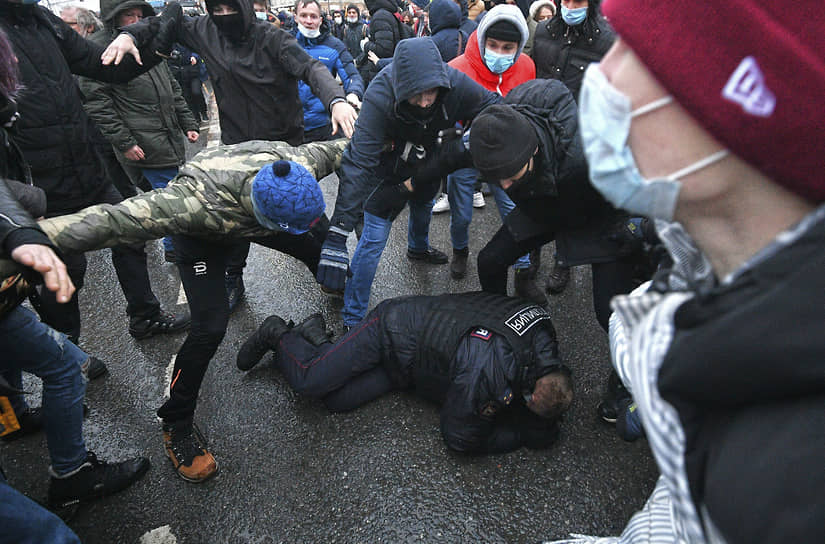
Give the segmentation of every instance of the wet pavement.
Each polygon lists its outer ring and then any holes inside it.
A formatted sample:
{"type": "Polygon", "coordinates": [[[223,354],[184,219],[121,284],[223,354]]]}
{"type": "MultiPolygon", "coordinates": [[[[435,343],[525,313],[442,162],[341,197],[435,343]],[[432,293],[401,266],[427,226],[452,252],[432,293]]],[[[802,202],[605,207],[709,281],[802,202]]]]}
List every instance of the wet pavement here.
{"type": "MultiPolygon", "coordinates": [[[[564,358],[574,372],[576,399],[563,424],[560,440],[548,451],[521,450],[505,455],[467,457],[449,452],[440,437],[437,407],[406,393],[393,393],[350,413],[329,414],[320,403],[298,397],[270,364],[262,364],[246,374],[235,368],[235,355],[242,342],[266,317],[274,313],[295,321],[320,310],[333,330],[340,331],[340,300],[325,297],[304,265],[289,257],[253,244],[245,276],[247,296],[231,318],[227,334],[210,365],[201,392],[196,418],[220,465],[220,475],[204,484],[189,484],[177,478],[164,454],[155,410],[164,400],[174,355],[185,337],[181,334],[136,341],[128,333],[128,321],[108,250],[89,253],[89,268],[81,298],[83,317],[82,348],[106,361],[110,374],[88,385],[86,401],[91,409],[83,429],[88,447],[107,460],[146,454],[153,467],[139,483],[115,496],[81,507],[69,524],[87,543],[464,542],[531,542],[565,537],[568,533],[617,534],[632,513],[642,506],[658,474],[644,439],[628,445],[596,417],[595,410],[609,366],[607,342],[593,315],[589,267],[574,268],[567,291],[548,300],[564,358]]],[[[406,260],[406,211],[396,221],[373,286],[371,306],[388,297],[411,294],[435,294],[478,289],[474,257],[501,223],[492,197],[484,208],[476,210],[471,229],[471,257],[466,280],[451,280],[448,266],[428,266],[406,260]]],[[[48,458],[42,434],[0,446],[0,460],[13,486],[40,500],[46,495],[48,458]]],[[[155,293],[167,309],[182,308],[185,303],[175,266],[164,263],[160,241],[148,244],[150,274],[155,293]]],[[[442,250],[449,250],[449,213],[433,216],[430,244],[442,250]]],[[[330,213],[338,182],[334,175],[321,181],[330,213]]],[[[539,280],[543,282],[552,261],[552,245],[544,248],[539,280]]],[[[356,238],[350,237],[350,255],[356,238]]]]}

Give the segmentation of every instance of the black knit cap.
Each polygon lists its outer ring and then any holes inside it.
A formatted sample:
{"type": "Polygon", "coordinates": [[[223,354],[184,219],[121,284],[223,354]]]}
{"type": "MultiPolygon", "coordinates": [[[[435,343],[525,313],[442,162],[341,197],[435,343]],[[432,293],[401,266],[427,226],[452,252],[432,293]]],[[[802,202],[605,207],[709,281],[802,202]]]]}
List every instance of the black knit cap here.
{"type": "Polygon", "coordinates": [[[487,107],[472,122],[470,134],[470,150],[474,164],[484,179],[495,182],[512,177],[529,162],[539,144],[535,130],[527,118],[508,105],[498,104],[487,107]]]}
{"type": "Polygon", "coordinates": [[[521,32],[512,22],[505,20],[501,20],[496,22],[486,29],[485,38],[492,38],[498,40],[520,43],[522,38],[521,32]]]}

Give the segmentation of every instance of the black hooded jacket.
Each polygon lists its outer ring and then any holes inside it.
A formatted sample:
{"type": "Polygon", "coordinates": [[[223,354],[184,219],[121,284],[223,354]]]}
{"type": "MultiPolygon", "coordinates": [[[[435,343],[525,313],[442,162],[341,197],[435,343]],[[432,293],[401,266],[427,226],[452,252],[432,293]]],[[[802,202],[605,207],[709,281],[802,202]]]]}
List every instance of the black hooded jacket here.
{"type": "Polygon", "coordinates": [[[599,62],[609,49],[615,40],[615,33],[605,19],[600,15],[597,2],[591,1],[588,7],[587,19],[579,25],[571,27],[563,21],[560,10],[551,20],[537,24],[532,52],[538,78],[559,79],[566,85],[577,100],[585,69],[590,63],[599,62]]]}
{"type": "MultiPolygon", "coordinates": [[[[216,26],[211,15],[182,18],[176,40],[202,57],[206,64],[218,104],[222,143],[231,144],[252,140],[286,141],[295,147],[303,142],[303,111],[298,91],[297,80],[304,80],[328,110],[335,99],[345,100],[345,93],[323,64],[309,55],[291,34],[255,17],[252,0],[237,0],[244,26],[243,38],[238,41],[229,40],[216,26]]],[[[142,44],[151,39],[152,29],[142,21],[126,29],[142,44]]]]}
{"type": "MultiPolygon", "coordinates": [[[[366,5],[370,14],[370,21],[368,29],[369,40],[364,46],[363,50],[365,54],[373,52],[380,58],[389,58],[393,57],[396,46],[403,37],[400,20],[395,15],[398,9],[393,0],[366,0],[366,5]]],[[[379,72],[379,67],[366,59],[361,66],[361,74],[366,87],[379,72]]]]}
{"type": "Polygon", "coordinates": [[[555,234],[560,262],[571,266],[613,260],[624,251],[613,235],[615,227],[626,214],[616,210],[591,186],[578,127],[577,108],[571,92],[560,81],[536,79],[522,84],[510,91],[503,101],[524,115],[535,129],[539,140],[539,148],[534,160],[534,175],[507,192],[517,206],[505,219],[505,224],[517,240],[548,233],[555,234]]]}
{"type": "Polygon", "coordinates": [[[461,72],[446,65],[441,59],[439,51],[430,38],[416,38],[400,42],[392,64],[382,70],[367,89],[352,139],[344,152],[339,173],[339,187],[332,224],[348,232],[352,230],[365,204],[379,185],[401,183],[416,173],[418,159],[413,151],[403,160],[406,144],[419,146],[429,153],[434,148],[438,131],[454,127],[457,121],[472,119],[486,106],[500,101],[500,96],[485,89],[461,72]],[[431,88],[441,88],[440,95],[429,119],[423,120],[412,118],[406,100],[431,88]]]}
{"type": "MultiPolygon", "coordinates": [[[[48,215],[58,215],[78,210],[92,203],[108,184],[100,159],[91,142],[94,128],[82,105],[81,96],[72,74],[114,83],[125,82],[159,63],[162,59],[153,53],[153,43],[141,48],[142,67],[128,55],[120,65],[102,66],[100,58],[105,48],[83,39],[65,23],[42,6],[16,4],[0,1],[0,26],[6,33],[17,57],[21,83],[26,87],[17,100],[20,117],[16,124],[17,133],[15,139],[31,169],[34,184],[43,189],[48,197],[48,215]]],[[[155,29],[156,18],[145,22],[147,27],[155,29]]]]}

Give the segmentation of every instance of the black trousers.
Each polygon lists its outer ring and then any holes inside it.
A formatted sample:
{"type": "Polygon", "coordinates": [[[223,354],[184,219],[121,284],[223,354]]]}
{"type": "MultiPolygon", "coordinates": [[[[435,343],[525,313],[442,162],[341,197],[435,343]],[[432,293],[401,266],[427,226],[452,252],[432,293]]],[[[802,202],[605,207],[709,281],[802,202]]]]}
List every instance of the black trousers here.
{"type": "MultiPolygon", "coordinates": [[[[194,415],[199,390],[210,361],[224,337],[229,318],[229,310],[224,278],[233,250],[237,245],[235,241],[219,242],[182,235],[172,236],[176,251],[176,261],[184,290],[188,300],[191,317],[190,331],[176,357],[170,389],[170,397],[158,410],[157,415],[168,422],[189,419],[194,415]]],[[[257,243],[290,255],[302,261],[315,277],[322,244],[329,226],[328,220],[324,217],[310,232],[297,236],[284,233],[275,233],[271,236],[253,240],[257,243]]]]}
{"type": "Polygon", "coordinates": [[[321,399],[330,411],[338,412],[352,410],[396,388],[382,364],[382,348],[379,307],[370,312],[364,319],[334,344],[326,343],[317,347],[310,343],[298,333],[290,332],[282,337],[276,349],[275,363],[293,389],[301,395],[321,399]]]}
{"type": "MultiPolygon", "coordinates": [[[[480,252],[478,256],[478,272],[482,290],[507,295],[507,275],[509,267],[517,261],[520,256],[542,246],[555,238],[554,234],[546,233],[522,240],[516,240],[506,226],[502,226],[480,252]]],[[[602,328],[607,331],[611,312],[610,301],[613,296],[630,292],[635,287],[634,276],[637,257],[629,256],[602,263],[595,263],[591,265],[593,289],[593,303],[597,319],[602,328]]]]}
{"type": "MultiPolygon", "coordinates": [[[[111,252],[112,261],[122,290],[127,302],[126,312],[129,316],[142,318],[154,316],[160,309],[160,304],[151,289],[147,268],[145,245],[141,244],[113,246],[111,252]]],[[[84,254],[64,253],[63,258],[69,275],[77,290],[68,303],[57,303],[55,293],[41,287],[32,301],[42,320],[53,328],[66,334],[76,343],[80,335],[81,327],[80,311],[77,297],[84,284],[84,278],[87,267],[87,261],[84,254]]],[[[99,203],[116,204],[122,201],[122,196],[110,183],[90,205],[99,203]]]]}

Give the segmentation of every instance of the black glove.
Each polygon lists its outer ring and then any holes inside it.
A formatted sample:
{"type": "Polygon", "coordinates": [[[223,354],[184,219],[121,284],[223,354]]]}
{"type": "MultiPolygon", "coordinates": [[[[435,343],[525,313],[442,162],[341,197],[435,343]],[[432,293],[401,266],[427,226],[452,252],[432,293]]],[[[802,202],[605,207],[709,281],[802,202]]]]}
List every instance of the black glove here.
{"type": "Polygon", "coordinates": [[[413,178],[413,183],[416,188],[437,185],[442,178],[460,168],[467,168],[473,166],[472,158],[463,141],[463,130],[456,128],[439,131],[436,142],[436,146],[426,159],[419,165],[413,178]]]}
{"type": "Polygon", "coordinates": [[[413,194],[414,193],[408,190],[404,183],[393,185],[382,185],[371,194],[365,206],[365,211],[380,218],[390,220],[395,218],[413,194]]]}
{"type": "Polygon", "coordinates": [[[179,28],[182,17],[182,8],[178,2],[170,2],[164,9],[162,13],[158,18],[159,24],[157,33],[151,43],[151,51],[165,58],[170,58],[174,44],[178,41],[179,28]]]}

